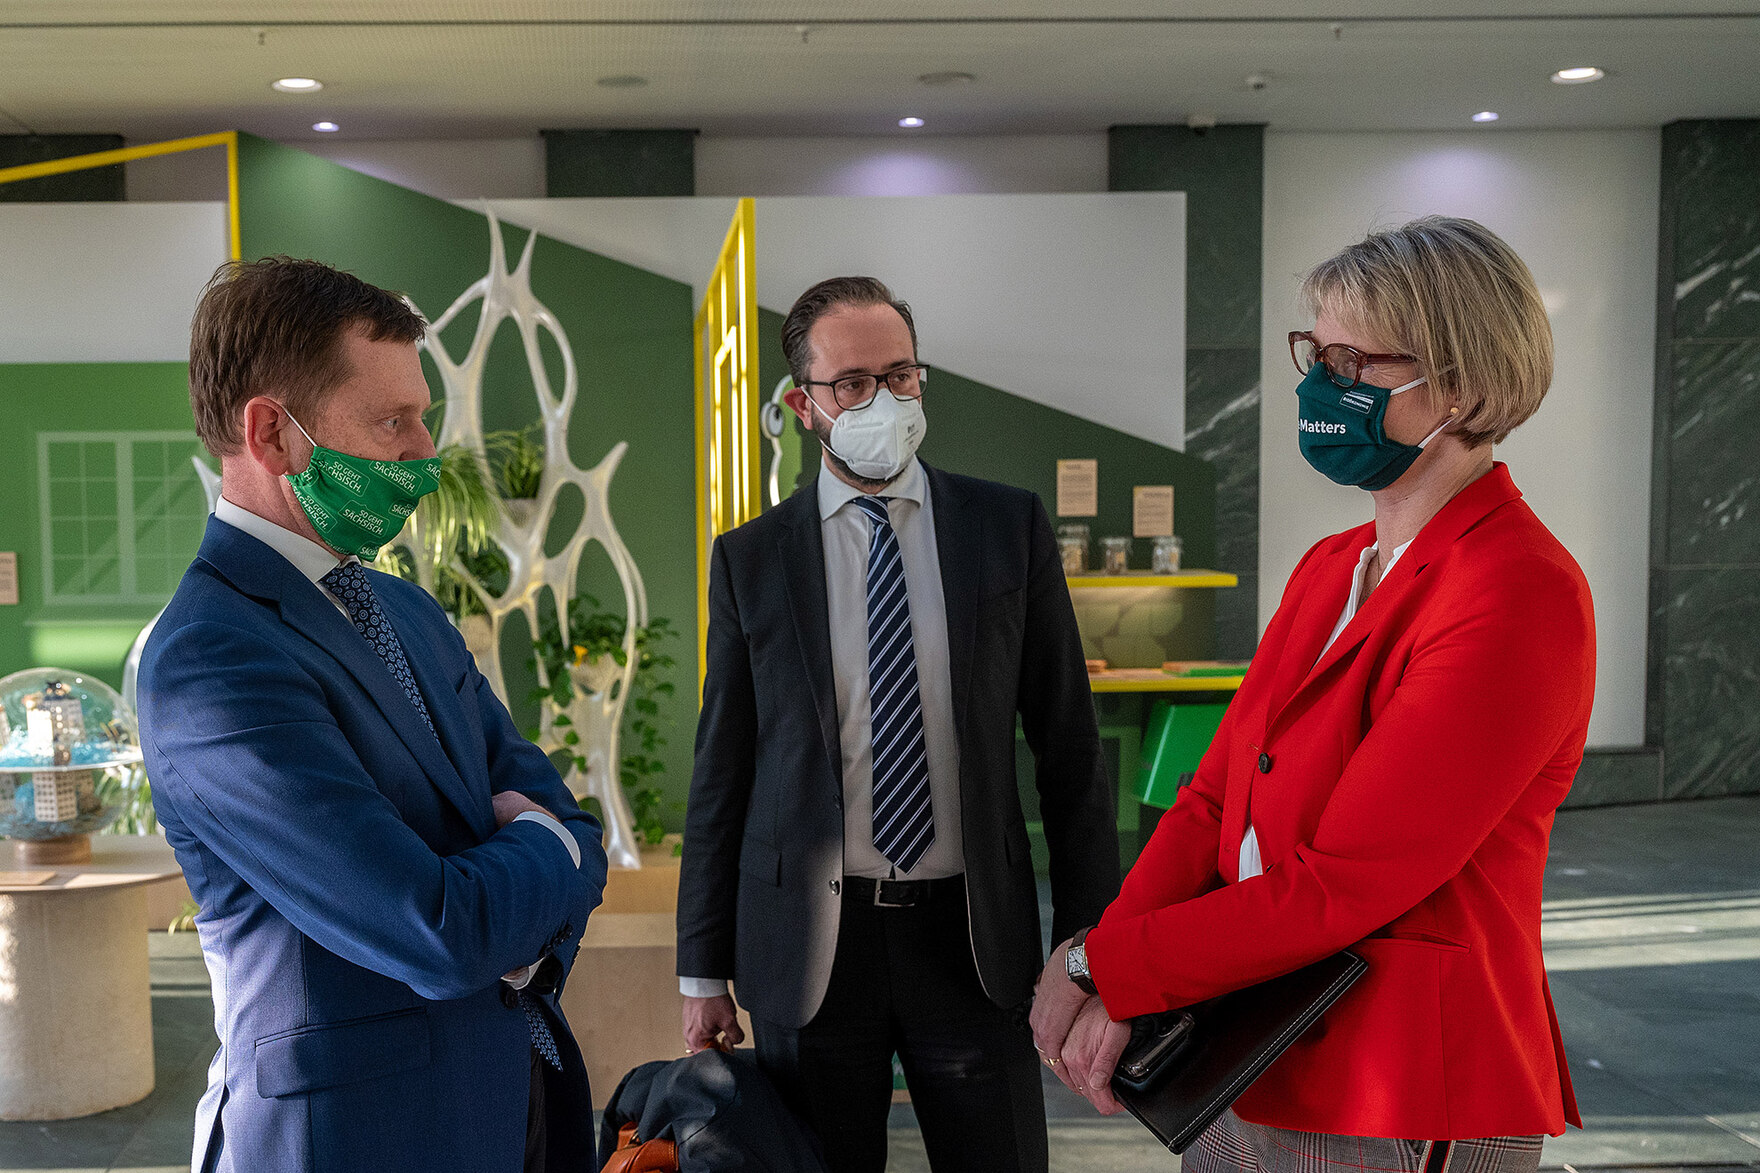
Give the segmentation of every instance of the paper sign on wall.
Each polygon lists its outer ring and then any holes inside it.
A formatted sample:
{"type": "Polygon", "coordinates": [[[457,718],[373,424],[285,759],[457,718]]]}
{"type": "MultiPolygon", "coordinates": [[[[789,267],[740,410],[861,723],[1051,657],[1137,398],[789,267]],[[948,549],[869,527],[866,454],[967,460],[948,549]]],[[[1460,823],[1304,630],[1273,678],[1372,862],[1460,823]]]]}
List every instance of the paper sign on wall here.
{"type": "Polygon", "coordinates": [[[15,605],[19,603],[19,589],[17,571],[17,553],[12,551],[0,552],[0,605],[15,605]]]}
{"type": "Polygon", "coordinates": [[[1133,535],[1140,538],[1174,535],[1174,490],[1172,485],[1160,486],[1135,486],[1133,492],[1133,535]]]}
{"type": "Polygon", "coordinates": [[[1092,517],[1098,514],[1098,461],[1094,459],[1057,460],[1057,515],[1061,517],[1092,517]]]}

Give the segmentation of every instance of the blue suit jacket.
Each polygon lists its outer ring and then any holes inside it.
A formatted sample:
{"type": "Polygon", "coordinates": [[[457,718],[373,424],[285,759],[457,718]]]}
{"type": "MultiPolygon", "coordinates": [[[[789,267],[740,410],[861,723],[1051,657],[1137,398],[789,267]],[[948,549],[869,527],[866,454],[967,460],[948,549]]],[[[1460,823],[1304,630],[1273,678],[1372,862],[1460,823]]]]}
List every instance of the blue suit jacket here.
{"type": "MultiPolygon", "coordinates": [[[[212,517],[202,547],[145,648],[138,682],[142,739],[157,813],[201,908],[196,920],[212,981],[220,1046],[196,1117],[196,1170],[450,1170],[515,1173],[521,1169],[531,1077],[529,1027],[521,1010],[504,1003],[499,975],[550,954],[566,973],[607,876],[599,823],[579,810],[545,755],[518,733],[441,609],[418,587],[373,572],[373,588],[399,635],[439,737],[431,733],[377,654],[322,592],[268,545],[212,517]],[[579,869],[552,830],[527,820],[496,829],[490,795],[514,788],[559,816],[582,849],[579,869]]],[[[584,1067],[553,996],[540,999],[564,1055],[563,1073],[546,1068],[551,1170],[592,1169],[591,1112],[584,1067]]]]}

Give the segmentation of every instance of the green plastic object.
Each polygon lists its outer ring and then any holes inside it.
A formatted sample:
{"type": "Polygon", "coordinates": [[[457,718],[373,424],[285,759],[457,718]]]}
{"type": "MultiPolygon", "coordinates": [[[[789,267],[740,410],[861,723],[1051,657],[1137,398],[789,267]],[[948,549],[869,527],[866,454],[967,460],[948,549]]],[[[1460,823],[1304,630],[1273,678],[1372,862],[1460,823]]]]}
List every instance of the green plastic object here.
{"type": "Polygon", "coordinates": [[[1173,806],[1182,775],[1194,771],[1211,742],[1227,708],[1226,704],[1177,704],[1158,699],[1153,705],[1144,739],[1137,778],[1133,793],[1141,803],[1165,809],[1173,806]]]}

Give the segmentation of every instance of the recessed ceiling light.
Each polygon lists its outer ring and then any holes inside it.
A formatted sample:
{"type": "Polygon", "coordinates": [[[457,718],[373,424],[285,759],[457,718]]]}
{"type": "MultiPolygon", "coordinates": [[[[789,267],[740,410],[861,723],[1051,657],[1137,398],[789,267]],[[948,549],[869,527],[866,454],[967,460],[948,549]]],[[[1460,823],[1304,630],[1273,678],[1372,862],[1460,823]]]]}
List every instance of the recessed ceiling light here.
{"type": "Polygon", "coordinates": [[[914,116],[908,116],[898,120],[898,125],[903,128],[919,128],[925,125],[923,118],[914,116]]]}
{"type": "Polygon", "coordinates": [[[340,126],[336,123],[328,120],[315,123],[312,128],[315,131],[325,133],[339,132],[340,126]]]}
{"type": "Polygon", "coordinates": [[[286,93],[306,93],[315,92],[323,88],[323,83],[317,79],[302,77],[285,77],[272,82],[272,89],[286,93]]]}
{"type": "Polygon", "coordinates": [[[976,80],[975,75],[968,72],[951,70],[926,73],[919,76],[917,80],[922,84],[932,86],[946,86],[970,83],[976,80]]]}
{"type": "Polygon", "coordinates": [[[1581,84],[1602,79],[1605,75],[1605,71],[1600,68],[1591,66],[1585,66],[1561,69],[1551,75],[1551,81],[1557,84],[1581,84]]]}
{"type": "Polygon", "coordinates": [[[1471,116],[1471,120],[1476,123],[1487,123],[1496,122],[1499,118],[1498,113],[1489,110],[1477,112],[1471,116]]]}
{"type": "Polygon", "coordinates": [[[612,75],[596,78],[595,85],[607,88],[638,88],[648,84],[648,78],[637,75],[612,75]]]}

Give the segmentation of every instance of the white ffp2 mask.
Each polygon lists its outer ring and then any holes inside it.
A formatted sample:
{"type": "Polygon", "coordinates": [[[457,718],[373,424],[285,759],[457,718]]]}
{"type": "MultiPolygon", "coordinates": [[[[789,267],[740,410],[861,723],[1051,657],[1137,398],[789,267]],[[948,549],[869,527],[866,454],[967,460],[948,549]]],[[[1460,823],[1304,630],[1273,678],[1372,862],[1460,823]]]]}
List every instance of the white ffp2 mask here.
{"type": "Polygon", "coordinates": [[[826,446],[858,476],[875,481],[891,481],[902,472],[915,454],[926,433],[926,419],[919,399],[900,400],[882,386],[868,406],[858,410],[845,410],[832,422],[826,446]]]}

